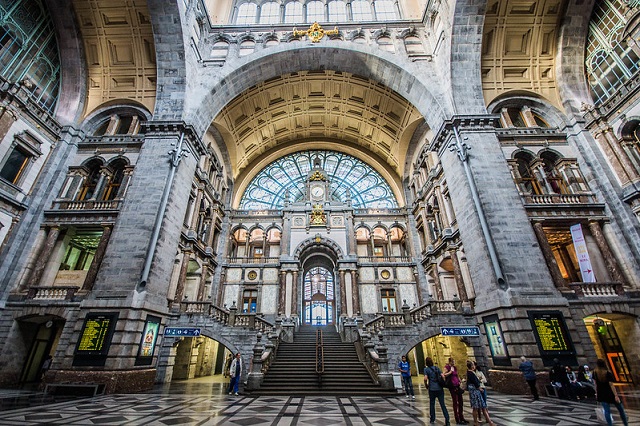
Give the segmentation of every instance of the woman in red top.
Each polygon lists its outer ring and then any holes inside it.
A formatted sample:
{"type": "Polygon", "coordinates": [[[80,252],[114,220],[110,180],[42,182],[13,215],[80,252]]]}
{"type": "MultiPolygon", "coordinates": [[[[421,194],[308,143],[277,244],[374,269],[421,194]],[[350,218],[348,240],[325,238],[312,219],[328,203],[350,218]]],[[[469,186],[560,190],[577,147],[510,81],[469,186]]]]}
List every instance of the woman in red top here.
{"type": "Polygon", "coordinates": [[[469,423],[464,419],[462,394],[463,392],[460,388],[460,381],[454,359],[450,357],[448,360],[448,364],[445,365],[444,374],[453,402],[453,408],[455,420],[458,425],[465,425],[469,423]]]}

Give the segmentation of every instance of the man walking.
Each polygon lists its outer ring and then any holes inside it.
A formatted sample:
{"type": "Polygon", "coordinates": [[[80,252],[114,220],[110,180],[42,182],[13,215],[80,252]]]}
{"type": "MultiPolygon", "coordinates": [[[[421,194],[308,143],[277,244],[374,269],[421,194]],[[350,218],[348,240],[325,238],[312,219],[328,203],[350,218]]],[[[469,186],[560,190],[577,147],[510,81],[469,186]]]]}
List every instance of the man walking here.
{"type": "Polygon", "coordinates": [[[539,396],[538,391],[536,385],[536,374],[532,362],[528,360],[525,356],[521,356],[521,363],[519,367],[523,374],[525,379],[529,386],[532,394],[534,401],[539,401],[539,396]]]}

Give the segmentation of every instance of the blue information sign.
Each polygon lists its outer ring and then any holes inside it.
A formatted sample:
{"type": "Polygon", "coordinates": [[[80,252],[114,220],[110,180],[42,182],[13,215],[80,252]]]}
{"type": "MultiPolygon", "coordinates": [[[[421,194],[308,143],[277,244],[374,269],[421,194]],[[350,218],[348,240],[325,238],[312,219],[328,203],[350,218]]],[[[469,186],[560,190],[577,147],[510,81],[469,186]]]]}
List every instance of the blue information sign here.
{"type": "Polygon", "coordinates": [[[479,328],[475,326],[453,326],[451,327],[441,327],[441,334],[444,336],[472,336],[476,337],[480,336],[479,328]]]}
{"type": "Polygon", "coordinates": [[[194,328],[172,327],[168,327],[164,329],[164,336],[184,336],[189,337],[200,336],[201,332],[201,328],[194,328]]]}

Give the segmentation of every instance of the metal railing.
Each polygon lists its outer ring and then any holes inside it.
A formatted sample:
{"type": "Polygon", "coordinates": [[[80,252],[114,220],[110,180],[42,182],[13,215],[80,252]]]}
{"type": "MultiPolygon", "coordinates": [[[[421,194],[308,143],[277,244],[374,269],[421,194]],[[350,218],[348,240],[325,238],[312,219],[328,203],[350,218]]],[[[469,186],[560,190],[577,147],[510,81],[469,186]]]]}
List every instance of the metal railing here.
{"type": "Polygon", "coordinates": [[[321,381],[321,376],[324,372],[324,358],[323,341],[323,337],[322,330],[318,329],[316,332],[316,372],[318,375],[318,380],[321,381]]]}

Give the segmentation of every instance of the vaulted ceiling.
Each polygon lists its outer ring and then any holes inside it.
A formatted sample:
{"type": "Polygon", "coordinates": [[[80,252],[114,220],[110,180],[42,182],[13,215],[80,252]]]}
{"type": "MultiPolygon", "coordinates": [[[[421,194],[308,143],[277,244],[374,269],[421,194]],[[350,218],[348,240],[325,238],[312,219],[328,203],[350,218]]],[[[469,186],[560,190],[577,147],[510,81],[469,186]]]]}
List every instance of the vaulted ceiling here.
{"type": "Polygon", "coordinates": [[[560,23],[565,6],[566,0],[489,0],[485,19],[481,70],[485,101],[488,105],[492,100],[509,91],[525,90],[534,92],[544,97],[556,105],[560,106],[557,90],[556,73],[557,42],[560,23]]]}
{"type": "Polygon", "coordinates": [[[149,111],[153,111],[156,93],[156,71],[154,39],[146,0],[72,0],[83,40],[88,70],[88,80],[87,85],[88,97],[84,115],[89,114],[97,107],[111,100],[122,99],[134,100],[145,106],[149,111]]]}
{"type": "Polygon", "coordinates": [[[227,105],[213,122],[224,137],[234,170],[234,177],[265,153],[294,142],[340,141],[363,148],[383,159],[392,170],[402,176],[406,152],[413,130],[421,120],[421,115],[408,101],[388,88],[373,81],[346,73],[327,71],[312,72],[306,71],[286,75],[259,83],[239,96],[227,105]]]}

